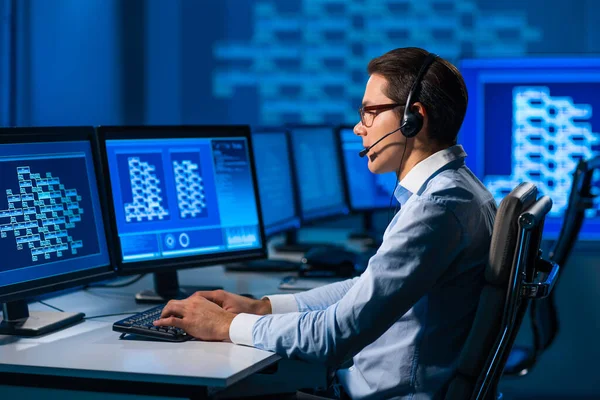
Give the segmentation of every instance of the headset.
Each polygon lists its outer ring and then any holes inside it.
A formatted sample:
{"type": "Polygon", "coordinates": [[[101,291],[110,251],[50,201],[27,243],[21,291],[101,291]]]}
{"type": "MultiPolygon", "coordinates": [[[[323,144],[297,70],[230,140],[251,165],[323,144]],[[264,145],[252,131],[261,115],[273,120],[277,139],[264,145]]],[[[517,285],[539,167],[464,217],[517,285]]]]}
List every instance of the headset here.
{"type": "Polygon", "coordinates": [[[411,107],[413,103],[413,99],[424,76],[428,69],[438,57],[435,53],[429,53],[426,57],[411,87],[407,97],[401,124],[399,128],[383,136],[370,146],[365,148],[359,152],[359,156],[362,157],[366,156],[370,150],[374,147],[381,141],[390,135],[400,130],[403,135],[407,138],[413,138],[419,133],[423,125],[423,118],[420,113],[412,111],[411,107]]]}
{"type": "Polygon", "coordinates": [[[400,131],[407,138],[411,138],[417,135],[423,127],[423,118],[420,113],[412,111],[411,107],[413,103],[413,97],[414,97],[419,85],[428,69],[438,57],[437,54],[429,53],[425,59],[409,92],[404,110],[403,118],[400,131]]]}

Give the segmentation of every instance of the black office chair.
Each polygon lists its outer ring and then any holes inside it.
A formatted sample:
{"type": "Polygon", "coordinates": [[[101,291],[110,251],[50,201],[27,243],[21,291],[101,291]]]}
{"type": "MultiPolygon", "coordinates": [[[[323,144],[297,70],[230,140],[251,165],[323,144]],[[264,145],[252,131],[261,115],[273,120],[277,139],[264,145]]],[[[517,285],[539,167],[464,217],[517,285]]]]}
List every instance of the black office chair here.
{"type": "MultiPolygon", "coordinates": [[[[600,168],[600,156],[587,161],[580,160],[574,174],[567,209],[564,215],[563,222],[559,236],[549,255],[549,259],[561,266],[563,272],[577,238],[585,217],[585,211],[594,207],[594,196],[591,192],[593,173],[600,168]]],[[[527,374],[536,363],[538,358],[553,342],[559,330],[558,314],[554,298],[554,291],[548,297],[532,303],[530,310],[530,317],[534,343],[530,346],[515,346],[511,352],[508,360],[504,369],[504,374],[520,376],[527,374]]]]}
{"type": "Polygon", "coordinates": [[[456,372],[449,384],[445,399],[450,400],[486,400],[498,398],[497,386],[511,348],[527,308],[531,299],[545,298],[551,292],[558,273],[558,265],[540,258],[540,243],[545,217],[551,208],[552,202],[547,195],[536,201],[537,189],[532,183],[520,183],[501,203],[496,217],[492,236],[488,266],[485,271],[486,284],[482,291],[473,325],[459,358],[456,372]]]}

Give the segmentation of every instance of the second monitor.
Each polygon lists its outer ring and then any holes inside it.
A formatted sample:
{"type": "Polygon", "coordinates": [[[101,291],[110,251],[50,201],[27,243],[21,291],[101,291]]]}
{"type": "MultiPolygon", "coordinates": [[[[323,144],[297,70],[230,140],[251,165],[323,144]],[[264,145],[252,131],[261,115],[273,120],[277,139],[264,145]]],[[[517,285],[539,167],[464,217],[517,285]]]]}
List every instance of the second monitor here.
{"type": "Polygon", "coordinates": [[[183,127],[100,127],[98,132],[105,168],[105,175],[109,177],[107,188],[112,199],[113,229],[117,242],[117,258],[119,270],[122,274],[155,272],[155,290],[138,293],[136,300],[143,302],[160,302],[189,295],[197,288],[179,288],[176,269],[203,266],[226,262],[262,258],[267,256],[257,190],[249,128],[244,126],[187,126],[183,127]]]}

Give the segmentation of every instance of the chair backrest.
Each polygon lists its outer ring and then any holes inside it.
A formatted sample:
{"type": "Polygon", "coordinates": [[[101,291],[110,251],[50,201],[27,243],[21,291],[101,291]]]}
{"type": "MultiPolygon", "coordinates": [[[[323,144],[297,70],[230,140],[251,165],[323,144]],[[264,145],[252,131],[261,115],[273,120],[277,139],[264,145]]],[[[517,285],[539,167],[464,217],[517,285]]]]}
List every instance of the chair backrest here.
{"type": "Polygon", "coordinates": [[[449,385],[446,395],[446,399],[470,399],[476,390],[480,376],[486,367],[486,364],[496,349],[499,334],[507,306],[507,295],[509,291],[510,281],[515,272],[518,263],[523,254],[519,254],[520,245],[519,230],[519,218],[521,214],[535,203],[538,192],[536,186],[530,183],[521,183],[502,200],[496,216],[491,241],[489,261],[485,271],[485,285],[481,294],[473,325],[459,357],[456,373],[449,385]]]}
{"type": "MultiPolygon", "coordinates": [[[[561,266],[563,270],[571,253],[584,221],[586,210],[594,207],[594,197],[591,192],[594,172],[600,168],[600,156],[589,160],[580,160],[574,173],[568,202],[559,236],[549,255],[549,259],[561,266]]],[[[536,361],[540,354],[552,344],[559,330],[558,314],[554,300],[554,292],[547,297],[533,303],[531,311],[531,320],[534,342],[531,361],[524,365],[517,366],[516,370],[530,369],[536,361]]]]}
{"type": "Polygon", "coordinates": [[[569,256],[576,241],[584,219],[586,210],[594,207],[593,200],[594,196],[591,193],[593,173],[600,168],[600,156],[589,160],[580,160],[574,173],[567,208],[564,215],[563,222],[559,236],[550,254],[549,259],[564,267],[569,256]]]}

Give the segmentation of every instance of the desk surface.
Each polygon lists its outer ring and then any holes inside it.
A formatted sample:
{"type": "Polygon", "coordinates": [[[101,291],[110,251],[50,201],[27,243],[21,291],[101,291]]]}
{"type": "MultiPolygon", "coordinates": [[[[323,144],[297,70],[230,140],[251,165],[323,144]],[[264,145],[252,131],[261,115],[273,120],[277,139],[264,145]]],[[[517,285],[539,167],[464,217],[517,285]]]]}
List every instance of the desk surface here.
{"type": "MultiPolygon", "coordinates": [[[[272,353],[252,348],[226,343],[193,341],[173,343],[159,341],[119,339],[119,334],[112,331],[112,323],[126,316],[122,315],[89,319],[69,328],[37,338],[22,338],[0,335],[0,372],[6,372],[75,377],[218,387],[228,386],[278,361],[280,357],[272,353]]],[[[85,312],[87,317],[94,317],[99,315],[143,311],[153,305],[135,303],[134,295],[137,291],[154,286],[150,275],[130,287],[115,289],[98,288],[76,291],[45,300],[49,304],[69,312],[85,312]]],[[[230,291],[241,293],[252,293],[258,296],[275,292],[283,274],[227,273],[221,266],[179,271],[179,282],[186,285],[219,285],[230,291]]],[[[39,303],[32,303],[29,309],[49,311],[47,307],[39,303]]]]}
{"type": "MultiPolygon", "coordinates": [[[[112,323],[127,315],[101,317],[106,314],[137,313],[153,306],[148,304],[137,304],[134,297],[136,292],[153,287],[153,275],[150,274],[131,286],[120,288],[94,288],[69,292],[43,300],[48,303],[67,312],[84,312],[89,319],[72,327],[40,337],[24,338],[0,335],[0,373],[23,373],[47,376],[101,379],[134,382],[143,382],[220,388],[229,386],[280,360],[276,354],[252,348],[226,343],[192,341],[176,343],[138,339],[119,339],[119,334],[112,331],[112,323]]],[[[178,271],[180,286],[218,286],[235,293],[249,293],[259,298],[267,294],[280,293],[278,285],[289,273],[253,273],[227,272],[219,266],[178,271]]],[[[29,309],[34,310],[52,311],[40,303],[31,303],[29,309]]],[[[300,255],[290,255],[289,259],[299,259],[300,255]]]]}
{"type": "Polygon", "coordinates": [[[31,374],[145,382],[199,386],[222,387],[228,386],[252,374],[277,361],[280,357],[272,353],[229,343],[214,343],[195,341],[178,343],[144,340],[120,340],[119,335],[111,330],[111,323],[102,321],[87,321],[65,330],[39,339],[17,339],[4,336],[0,338],[0,372],[27,373],[31,374]]]}

